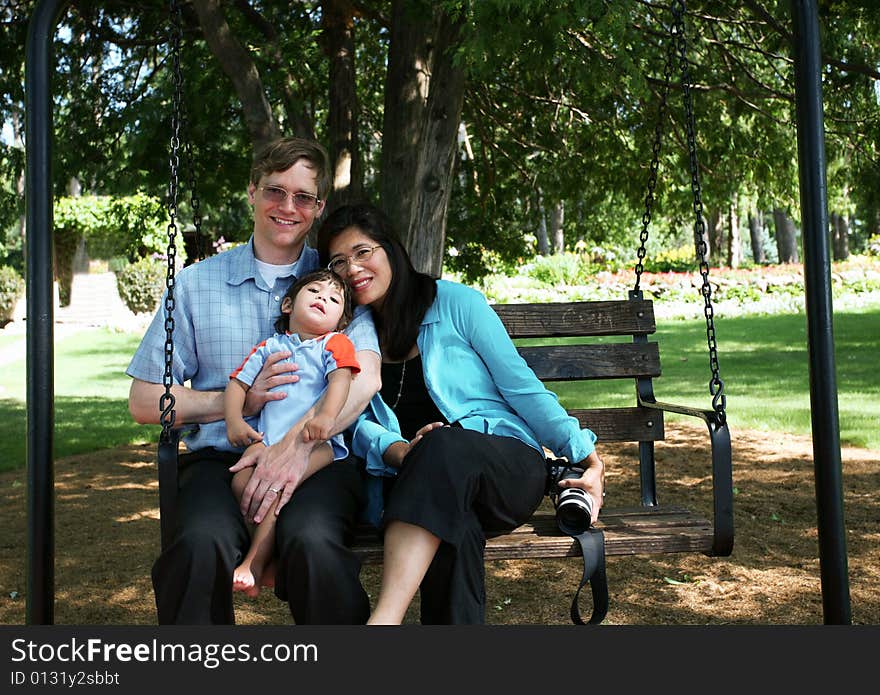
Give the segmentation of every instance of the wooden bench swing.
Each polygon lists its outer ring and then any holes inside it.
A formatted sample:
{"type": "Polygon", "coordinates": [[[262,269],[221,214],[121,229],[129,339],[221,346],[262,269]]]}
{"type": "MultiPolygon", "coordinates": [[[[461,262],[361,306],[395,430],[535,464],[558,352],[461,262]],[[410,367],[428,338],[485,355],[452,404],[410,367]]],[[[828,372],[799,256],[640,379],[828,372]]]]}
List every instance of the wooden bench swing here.
{"type": "MultiPolygon", "coordinates": [[[[633,380],[636,397],[633,406],[595,409],[579,403],[568,412],[596,433],[603,452],[614,442],[638,442],[640,497],[629,506],[603,507],[597,526],[604,532],[605,554],[615,556],[676,553],[701,553],[711,556],[728,556],[733,548],[733,492],[730,436],[726,418],[723,385],[719,376],[703,220],[684,33],[683,3],[673,3],[674,20],[669,32],[664,83],[661,94],[636,267],[635,288],[623,300],[535,304],[502,304],[494,306],[512,339],[548,340],[551,344],[522,346],[519,351],[540,379],[547,382],[619,379],[633,380]],[[659,162],[660,147],[672,64],[677,55],[680,59],[695,215],[694,237],[701,270],[711,372],[712,409],[701,409],[658,402],[653,394],[653,379],[661,375],[659,344],[648,339],[656,330],[653,303],[644,297],[640,287],[659,162]],[[654,443],[665,439],[664,413],[700,418],[707,426],[706,464],[712,479],[712,518],[708,518],[684,508],[659,504],[656,486],[654,443]],[[558,338],[593,338],[622,337],[628,341],[593,344],[559,344],[558,338]]],[[[166,312],[166,349],[165,392],[159,402],[162,427],[158,455],[162,546],[170,544],[173,532],[177,490],[178,433],[174,428],[174,400],[171,394],[171,354],[173,350],[173,312],[175,221],[178,186],[178,139],[172,139],[172,172],[166,312]]],[[[558,530],[553,511],[538,511],[529,522],[507,534],[487,539],[485,560],[578,557],[582,552],[576,540],[558,530]]],[[[365,564],[382,562],[382,543],[375,530],[363,527],[358,534],[354,548],[365,564]]],[[[175,134],[186,119],[182,111],[182,78],[176,70],[173,126],[175,134]]],[[[179,33],[171,48],[179,52],[179,33]]],[[[196,232],[201,227],[196,213],[196,232]]]]}

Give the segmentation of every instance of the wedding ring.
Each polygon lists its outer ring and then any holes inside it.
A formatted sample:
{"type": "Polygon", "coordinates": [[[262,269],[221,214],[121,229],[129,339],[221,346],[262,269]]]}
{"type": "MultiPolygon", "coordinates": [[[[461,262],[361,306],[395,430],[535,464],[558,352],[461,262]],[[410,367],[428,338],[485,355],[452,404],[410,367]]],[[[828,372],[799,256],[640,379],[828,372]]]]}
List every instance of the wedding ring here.
{"type": "Polygon", "coordinates": [[[270,487],[269,490],[277,494],[280,492],[280,489],[278,489],[270,487]]]}

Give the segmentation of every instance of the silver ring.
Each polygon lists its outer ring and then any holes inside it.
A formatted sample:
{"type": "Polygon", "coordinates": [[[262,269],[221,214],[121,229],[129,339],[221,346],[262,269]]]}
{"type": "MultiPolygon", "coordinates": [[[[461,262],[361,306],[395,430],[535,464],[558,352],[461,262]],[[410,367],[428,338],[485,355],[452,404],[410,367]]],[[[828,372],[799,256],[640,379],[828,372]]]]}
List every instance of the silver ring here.
{"type": "Polygon", "coordinates": [[[280,491],[280,489],[278,489],[270,487],[269,490],[274,493],[278,494],[280,491]]]}

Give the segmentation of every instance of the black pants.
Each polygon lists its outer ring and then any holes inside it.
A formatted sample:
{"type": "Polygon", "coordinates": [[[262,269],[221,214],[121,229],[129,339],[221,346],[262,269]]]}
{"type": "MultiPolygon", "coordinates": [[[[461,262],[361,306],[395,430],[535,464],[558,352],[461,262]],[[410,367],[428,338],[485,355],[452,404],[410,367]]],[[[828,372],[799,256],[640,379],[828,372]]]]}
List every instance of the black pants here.
{"type": "MultiPolygon", "coordinates": [[[[154,563],[152,574],[159,624],[234,624],[232,572],[245,556],[251,537],[230,486],[232,475],[228,469],[240,455],[209,449],[181,456],[177,516],[174,540],[154,563]]],[[[349,549],[356,519],[364,500],[360,479],[355,467],[344,461],[336,461],[305,480],[279,514],[276,526],[276,596],[288,602],[296,624],[365,624],[371,607],[359,579],[360,561],[349,549]]]]}
{"type": "Polygon", "coordinates": [[[487,535],[507,532],[528,520],[543,498],[546,475],[544,456],[533,448],[514,438],[488,435],[453,426],[430,431],[407,456],[386,500],[383,524],[398,520],[422,527],[440,538],[441,544],[420,586],[422,624],[481,624],[485,622],[485,573],[483,557],[487,535]]]}

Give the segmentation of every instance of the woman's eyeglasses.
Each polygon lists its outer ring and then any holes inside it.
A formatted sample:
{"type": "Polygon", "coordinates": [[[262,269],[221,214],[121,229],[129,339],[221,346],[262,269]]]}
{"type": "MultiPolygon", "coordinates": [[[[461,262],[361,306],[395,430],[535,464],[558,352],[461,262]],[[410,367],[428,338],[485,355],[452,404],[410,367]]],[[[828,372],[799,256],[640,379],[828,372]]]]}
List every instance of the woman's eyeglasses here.
{"type": "Polygon", "coordinates": [[[273,185],[261,185],[259,189],[265,201],[274,204],[280,204],[284,202],[288,196],[292,196],[294,205],[298,208],[306,210],[311,210],[318,206],[321,201],[316,195],[302,192],[290,193],[285,189],[281,187],[273,185]]]}
{"type": "Polygon", "coordinates": [[[333,258],[329,263],[327,268],[338,275],[346,271],[350,264],[362,265],[370,259],[376,249],[382,248],[381,244],[370,247],[364,247],[357,249],[352,255],[339,255],[333,258]]]}

